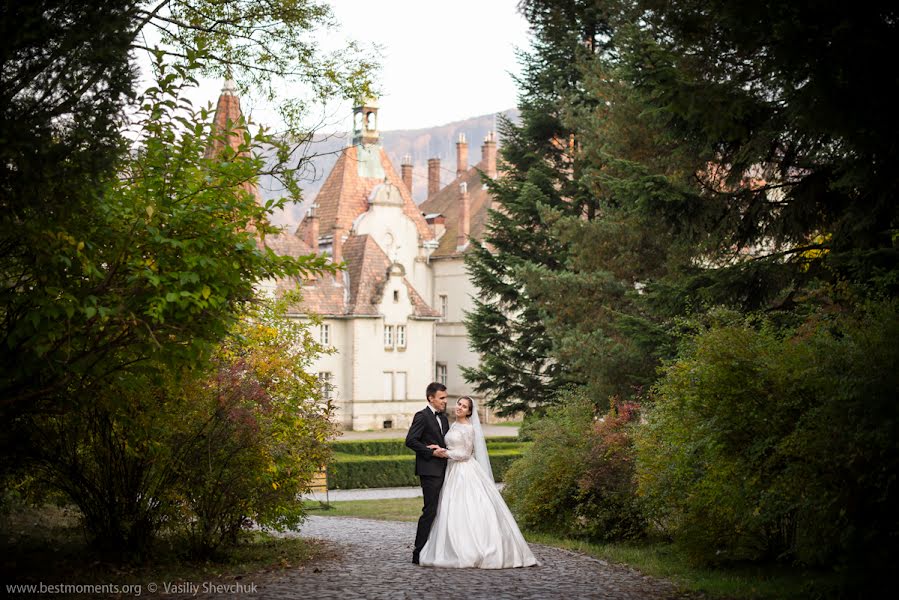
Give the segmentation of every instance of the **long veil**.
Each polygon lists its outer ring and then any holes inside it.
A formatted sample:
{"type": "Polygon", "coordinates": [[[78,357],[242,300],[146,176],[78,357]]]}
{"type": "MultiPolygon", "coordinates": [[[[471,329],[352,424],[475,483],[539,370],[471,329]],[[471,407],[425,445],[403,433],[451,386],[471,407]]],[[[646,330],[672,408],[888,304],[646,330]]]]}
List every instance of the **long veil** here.
{"type": "MultiPolygon", "coordinates": [[[[485,439],[482,428],[479,421],[477,410],[473,407],[472,414],[470,417],[470,421],[473,427],[474,439],[474,457],[483,469],[492,483],[494,480],[492,470],[488,453],[485,439]]],[[[473,400],[470,400],[473,404],[473,400]]]]}

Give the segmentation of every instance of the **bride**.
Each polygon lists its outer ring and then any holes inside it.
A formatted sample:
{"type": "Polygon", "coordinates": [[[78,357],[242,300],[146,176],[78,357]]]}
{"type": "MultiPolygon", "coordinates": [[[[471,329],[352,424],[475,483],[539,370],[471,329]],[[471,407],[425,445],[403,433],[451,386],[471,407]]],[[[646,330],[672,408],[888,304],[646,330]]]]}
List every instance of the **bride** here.
{"type": "Polygon", "coordinates": [[[495,569],[530,566],[538,564],[522,535],[511,513],[495,487],[484,438],[471,398],[464,396],[457,401],[455,408],[455,421],[445,436],[449,460],[444,483],[441,491],[435,520],[428,539],[420,554],[420,564],[424,566],[495,569]]]}

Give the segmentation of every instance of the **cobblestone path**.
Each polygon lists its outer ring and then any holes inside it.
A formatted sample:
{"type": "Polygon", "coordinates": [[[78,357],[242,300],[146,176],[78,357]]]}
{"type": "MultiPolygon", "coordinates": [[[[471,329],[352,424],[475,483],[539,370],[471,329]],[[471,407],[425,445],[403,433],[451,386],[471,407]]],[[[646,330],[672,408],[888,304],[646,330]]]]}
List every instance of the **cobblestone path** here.
{"type": "MultiPolygon", "coordinates": [[[[246,596],[276,599],[405,599],[416,600],[497,599],[577,599],[581,598],[647,600],[686,598],[670,582],[644,576],[632,570],[564,550],[532,544],[531,549],[541,564],[534,567],[500,570],[422,568],[410,563],[415,527],[413,523],[330,517],[310,517],[300,531],[301,536],[328,540],[340,547],[340,556],[308,568],[273,573],[259,578],[247,577],[244,584],[255,581],[258,591],[246,596]]],[[[225,597],[205,595],[204,598],[225,597]]]]}

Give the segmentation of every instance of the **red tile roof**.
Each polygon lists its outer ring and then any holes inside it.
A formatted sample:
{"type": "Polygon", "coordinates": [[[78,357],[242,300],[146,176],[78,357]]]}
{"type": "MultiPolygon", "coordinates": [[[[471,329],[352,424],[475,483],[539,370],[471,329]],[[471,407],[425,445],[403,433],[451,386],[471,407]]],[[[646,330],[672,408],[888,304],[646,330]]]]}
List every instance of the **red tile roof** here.
{"type": "MultiPolygon", "coordinates": [[[[433,239],[433,234],[421,215],[409,192],[397,174],[381,146],[365,146],[367,152],[376,149],[376,157],[384,174],[384,178],[361,176],[360,171],[366,172],[366,166],[359,164],[360,146],[351,146],[344,150],[315,198],[316,213],[320,220],[319,227],[320,236],[331,235],[335,226],[346,232],[350,231],[356,218],[368,210],[369,198],[374,188],[386,180],[400,189],[404,204],[404,212],[416,225],[419,234],[423,240],[433,239]]],[[[305,240],[308,233],[309,219],[305,217],[296,232],[305,240]]]]}
{"type": "Polygon", "coordinates": [[[239,98],[236,94],[236,90],[233,81],[226,81],[218,100],[213,123],[213,133],[221,137],[214,140],[212,145],[207,151],[207,156],[213,156],[219,153],[224,147],[226,142],[235,152],[243,142],[243,136],[245,129],[245,124],[242,117],[239,98]],[[228,139],[223,139],[226,132],[228,139]]]}
{"type": "MultiPolygon", "coordinates": [[[[379,317],[378,306],[382,301],[384,287],[387,281],[387,273],[391,263],[387,256],[370,235],[350,235],[343,244],[344,259],[347,265],[346,271],[302,282],[300,289],[302,301],[291,309],[300,314],[312,313],[335,317],[368,316],[379,317]]],[[[439,318],[439,313],[428,305],[408,281],[403,278],[413,307],[413,316],[419,318],[439,318]]],[[[278,280],[275,288],[280,295],[298,288],[296,280],[278,280]]],[[[285,249],[309,248],[297,238],[298,244],[278,242],[285,249]]],[[[267,245],[277,251],[274,243],[269,245],[267,237],[267,245]]]]}

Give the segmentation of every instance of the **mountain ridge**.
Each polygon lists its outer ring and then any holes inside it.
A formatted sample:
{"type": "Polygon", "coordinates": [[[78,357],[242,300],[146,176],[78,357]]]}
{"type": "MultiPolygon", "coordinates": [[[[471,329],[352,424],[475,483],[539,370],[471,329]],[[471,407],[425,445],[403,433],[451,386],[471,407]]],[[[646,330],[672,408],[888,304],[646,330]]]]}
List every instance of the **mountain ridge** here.
{"type": "MultiPolygon", "coordinates": [[[[476,116],[426,128],[393,130],[380,132],[380,143],[399,174],[402,157],[407,154],[412,157],[413,171],[412,197],[418,205],[425,200],[427,195],[427,159],[432,158],[441,158],[441,187],[454,180],[456,171],[456,142],[460,133],[464,133],[468,143],[468,166],[481,161],[480,147],[488,132],[495,131],[500,115],[504,115],[515,123],[520,115],[516,108],[503,111],[476,116]]],[[[349,145],[352,136],[348,133],[321,133],[299,146],[298,153],[309,160],[303,162],[300,174],[300,187],[304,198],[298,203],[290,203],[271,217],[273,224],[285,227],[292,232],[302,219],[308,205],[312,202],[334,165],[341,151],[349,145]]],[[[273,177],[264,177],[260,182],[260,193],[264,199],[283,196],[286,191],[273,177]]],[[[497,132],[497,143],[501,148],[502,142],[497,132]]]]}

